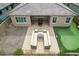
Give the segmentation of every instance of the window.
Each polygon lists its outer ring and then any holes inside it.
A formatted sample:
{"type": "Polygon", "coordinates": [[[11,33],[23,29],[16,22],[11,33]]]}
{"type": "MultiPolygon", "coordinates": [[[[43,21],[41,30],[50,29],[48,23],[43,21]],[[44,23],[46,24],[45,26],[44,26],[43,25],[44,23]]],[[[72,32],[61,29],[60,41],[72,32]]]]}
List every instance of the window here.
{"type": "Polygon", "coordinates": [[[66,23],[70,23],[69,22],[71,18],[69,17],[66,18],[66,23]]]}
{"type": "Polygon", "coordinates": [[[18,23],[22,23],[26,22],[26,18],[24,17],[16,17],[16,22],[18,23]]]}
{"type": "Polygon", "coordinates": [[[53,21],[51,22],[56,23],[57,17],[53,17],[53,21]]]}

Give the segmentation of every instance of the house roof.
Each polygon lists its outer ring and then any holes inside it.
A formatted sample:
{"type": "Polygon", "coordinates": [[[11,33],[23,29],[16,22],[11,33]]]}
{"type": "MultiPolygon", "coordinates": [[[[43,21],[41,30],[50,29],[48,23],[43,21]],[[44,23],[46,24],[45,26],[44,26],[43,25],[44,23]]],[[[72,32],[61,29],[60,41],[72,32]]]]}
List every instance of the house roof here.
{"type": "Polygon", "coordinates": [[[7,19],[8,15],[0,15],[0,20],[3,20],[1,21],[5,20],[6,17],[7,19]]]}
{"type": "Polygon", "coordinates": [[[74,4],[78,6],[79,6],[79,3],[72,3],[74,4]]]}
{"type": "Polygon", "coordinates": [[[21,7],[20,5],[15,8],[15,10],[14,10],[9,14],[12,15],[73,15],[74,17],[75,13],[75,12],[68,8],[63,4],[58,4],[60,3],[56,4],[58,3],[29,3],[27,4],[21,4],[21,7]]]}
{"type": "Polygon", "coordinates": [[[79,15],[79,3],[70,3],[70,6],[67,6],[74,11],[76,15],[79,15]],[[73,7],[72,8],[72,6],[73,6],[73,7]]]}
{"type": "Polygon", "coordinates": [[[12,3],[0,3],[0,10],[11,4],[12,3]]]}

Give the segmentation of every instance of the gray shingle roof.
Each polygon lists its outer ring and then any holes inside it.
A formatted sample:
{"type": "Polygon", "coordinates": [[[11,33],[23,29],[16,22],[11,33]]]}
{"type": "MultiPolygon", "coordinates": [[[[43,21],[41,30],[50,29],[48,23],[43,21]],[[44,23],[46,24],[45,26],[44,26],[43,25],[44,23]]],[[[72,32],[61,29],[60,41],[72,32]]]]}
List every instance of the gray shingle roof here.
{"type": "Polygon", "coordinates": [[[78,6],[79,6],[79,3],[73,3],[78,6]]]}
{"type": "Polygon", "coordinates": [[[11,4],[12,3],[0,3],[0,10],[11,4]]]}
{"type": "Polygon", "coordinates": [[[9,14],[12,15],[75,15],[74,11],[73,13],[71,9],[68,9],[64,6],[66,5],[61,4],[51,3],[31,3],[27,4],[22,4],[24,5],[20,7],[19,5],[19,8],[18,8],[9,14]]]}

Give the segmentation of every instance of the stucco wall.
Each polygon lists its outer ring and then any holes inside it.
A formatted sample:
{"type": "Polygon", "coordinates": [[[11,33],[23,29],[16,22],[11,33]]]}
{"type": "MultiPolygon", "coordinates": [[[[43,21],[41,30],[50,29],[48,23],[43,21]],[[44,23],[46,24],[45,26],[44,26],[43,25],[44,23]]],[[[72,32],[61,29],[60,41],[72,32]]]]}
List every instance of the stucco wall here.
{"type": "MultiPolygon", "coordinates": [[[[59,26],[64,27],[65,26],[69,26],[73,18],[72,16],[56,16],[57,18],[56,23],[53,23],[52,21],[54,16],[50,16],[50,26],[59,26]],[[66,19],[67,17],[71,17],[71,19],[69,23],[66,23],[66,19]]],[[[26,23],[22,23],[21,25],[21,23],[17,23],[15,18],[18,16],[15,16],[11,16],[11,20],[12,20],[14,26],[31,26],[31,23],[30,16],[19,16],[20,17],[26,17],[26,21],[28,21],[26,23]]]]}
{"type": "Polygon", "coordinates": [[[53,17],[55,16],[51,16],[50,19],[50,26],[63,27],[69,26],[73,18],[72,16],[56,16],[57,18],[56,23],[51,22],[53,21],[53,17]],[[71,19],[69,23],[66,23],[66,19],[67,17],[71,17],[71,19]]]}
{"type": "Polygon", "coordinates": [[[14,26],[31,26],[31,23],[30,16],[11,16],[11,19],[14,26]],[[26,23],[17,23],[16,21],[16,17],[26,17],[26,23]]]}

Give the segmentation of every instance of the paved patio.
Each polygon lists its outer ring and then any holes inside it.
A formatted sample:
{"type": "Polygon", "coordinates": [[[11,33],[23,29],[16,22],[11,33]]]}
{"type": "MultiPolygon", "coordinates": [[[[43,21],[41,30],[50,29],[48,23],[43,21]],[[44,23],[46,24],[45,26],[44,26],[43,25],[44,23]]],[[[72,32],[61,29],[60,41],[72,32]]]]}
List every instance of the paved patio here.
{"type": "Polygon", "coordinates": [[[18,48],[22,48],[22,47],[24,40],[27,30],[27,28],[16,28],[10,25],[10,27],[6,30],[8,31],[0,35],[0,50],[2,50],[6,53],[4,54],[9,54],[9,55],[14,53],[14,51],[18,48]]]}
{"type": "Polygon", "coordinates": [[[57,55],[59,53],[59,49],[57,41],[55,37],[54,30],[53,31],[52,27],[42,24],[44,25],[41,27],[37,26],[37,24],[36,24],[34,25],[33,25],[28,28],[26,36],[24,41],[23,45],[22,49],[23,48],[25,54],[28,55],[57,55]],[[39,41],[37,47],[37,49],[31,49],[30,43],[31,41],[32,31],[35,29],[41,30],[45,29],[49,31],[50,38],[51,42],[52,45],[51,45],[50,49],[44,49],[43,45],[43,41],[40,39],[41,40],[37,40],[39,41]]]}
{"type": "Polygon", "coordinates": [[[15,29],[15,27],[10,25],[6,32],[0,35],[0,50],[2,50],[6,53],[5,54],[9,55],[13,54],[16,49],[19,48],[23,48],[25,54],[28,55],[57,55],[59,53],[59,49],[58,44],[55,37],[54,32],[52,28],[53,27],[46,26],[48,25],[43,25],[43,27],[36,26],[38,25],[36,23],[34,26],[30,26],[27,30],[27,28],[20,28],[22,27],[18,28],[16,27],[15,29]],[[38,44],[37,49],[31,49],[30,44],[31,37],[32,33],[32,29],[33,30],[36,28],[40,30],[45,29],[49,31],[49,33],[52,45],[51,46],[49,50],[48,49],[44,49],[43,45],[43,41],[40,39],[41,40],[37,40],[39,41],[38,44]]]}

